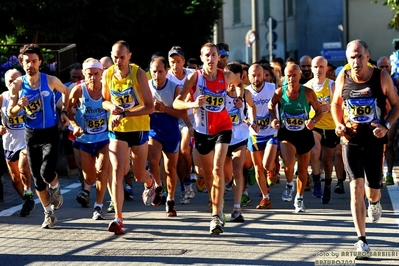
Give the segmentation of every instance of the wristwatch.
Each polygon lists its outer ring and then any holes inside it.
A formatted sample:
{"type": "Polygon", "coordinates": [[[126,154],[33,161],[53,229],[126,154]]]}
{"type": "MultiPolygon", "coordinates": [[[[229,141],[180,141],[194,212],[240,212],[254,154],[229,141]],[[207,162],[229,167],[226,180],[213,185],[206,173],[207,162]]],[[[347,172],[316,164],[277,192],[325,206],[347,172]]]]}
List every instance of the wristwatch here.
{"type": "Polygon", "coordinates": [[[389,131],[391,127],[391,125],[388,121],[387,123],[386,121],[385,126],[389,131]]]}

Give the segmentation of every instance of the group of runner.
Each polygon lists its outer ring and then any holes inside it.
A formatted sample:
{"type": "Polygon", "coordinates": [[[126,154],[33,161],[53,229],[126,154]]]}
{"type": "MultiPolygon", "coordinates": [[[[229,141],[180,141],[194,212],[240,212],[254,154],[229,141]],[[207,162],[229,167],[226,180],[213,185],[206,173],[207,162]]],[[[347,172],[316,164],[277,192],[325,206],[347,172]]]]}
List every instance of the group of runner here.
{"type": "Polygon", "coordinates": [[[271,209],[270,186],[279,181],[280,157],[287,182],[282,193],[282,201],[294,201],[295,213],[305,212],[304,193],[307,186],[311,182],[312,194],[327,205],[331,199],[333,165],[338,179],[334,192],[345,193],[343,183],[345,176],[344,167],[350,180],[352,213],[358,237],[357,251],[369,251],[365,235],[365,196],[368,203],[368,217],[375,223],[381,217],[380,188],[382,178],[383,150],[387,141],[387,133],[398,117],[397,94],[388,73],[367,65],[370,55],[367,44],[359,40],[348,43],[346,52],[348,63],[335,80],[327,77],[329,65],[325,58],[304,56],[297,63],[293,60],[255,63],[251,65],[229,61],[229,45],[206,43],[201,47],[200,56],[202,67],[192,59],[189,68],[185,68],[185,56],[181,47],[173,46],[166,57],[159,54],[152,55],[148,73],[130,61],[131,53],[128,43],[119,40],[112,46],[111,57],[106,60],[89,58],[82,63],[83,79],[70,85],[68,89],[58,78],[40,73],[39,68],[43,58],[40,48],[34,44],[25,45],[20,52],[20,62],[25,72],[24,76],[16,70],[7,71],[5,78],[9,91],[1,95],[3,125],[1,129],[7,162],[15,189],[24,201],[20,216],[27,216],[35,206],[30,181],[32,175],[37,194],[44,209],[45,218],[42,228],[53,228],[57,221],[54,211],[60,208],[63,202],[55,166],[57,158],[59,134],[59,122],[70,127],[73,146],[77,152],[77,164],[81,167],[83,178],[77,201],[84,207],[89,206],[90,188],[96,183],[96,198],[93,208],[93,220],[104,219],[102,213],[104,197],[108,188],[115,217],[108,226],[108,230],[118,235],[124,233],[123,206],[127,189],[124,183],[131,189],[132,183],[125,181],[131,170],[137,183],[144,183],[142,198],[145,205],[160,206],[164,200],[167,217],[177,216],[175,193],[179,180],[181,191],[180,203],[187,204],[194,195],[191,183],[195,175],[198,191],[207,191],[209,196],[209,208],[212,215],[209,232],[213,234],[223,233],[226,220],[223,210],[225,190],[233,189],[234,199],[230,222],[244,222],[242,207],[248,203],[249,196],[245,194],[247,183],[253,184],[252,172],[258,185],[262,197],[256,209],[271,209]],[[321,175],[324,171],[324,188],[321,187],[321,175]],[[312,167],[312,175],[308,174],[308,165],[312,167]],[[294,178],[297,174],[295,189],[294,178]]]}

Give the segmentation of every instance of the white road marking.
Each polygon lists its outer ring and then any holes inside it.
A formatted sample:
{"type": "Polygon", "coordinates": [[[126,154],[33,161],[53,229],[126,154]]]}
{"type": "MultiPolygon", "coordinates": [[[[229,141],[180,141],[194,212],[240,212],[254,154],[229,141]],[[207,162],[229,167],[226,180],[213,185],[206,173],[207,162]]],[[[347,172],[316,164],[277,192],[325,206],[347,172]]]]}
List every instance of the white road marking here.
{"type": "MultiPolygon", "coordinates": [[[[0,212],[0,216],[10,216],[14,214],[16,212],[21,210],[22,206],[22,204],[15,206],[4,210],[0,212]]],[[[61,189],[61,193],[64,194],[65,194],[71,191],[71,189],[75,188],[80,186],[80,183],[79,183],[75,183],[65,187],[69,189],[61,189]],[[77,184],[77,186],[75,185],[77,184]]],[[[35,203],[38,204],[40,204],[40,200],[39,199],[35,199],[35,203]]]]}

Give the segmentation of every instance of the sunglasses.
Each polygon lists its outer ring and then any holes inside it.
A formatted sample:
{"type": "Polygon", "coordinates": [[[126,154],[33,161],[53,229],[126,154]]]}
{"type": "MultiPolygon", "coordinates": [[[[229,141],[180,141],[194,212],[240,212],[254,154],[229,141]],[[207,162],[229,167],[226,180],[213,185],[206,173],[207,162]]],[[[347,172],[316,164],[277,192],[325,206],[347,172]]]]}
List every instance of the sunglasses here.
{"type": "Polygon", "coordinates": [[[228,56],[226,55],[221,55],[220,58],[222,58],[222,59],[228,56]]]}
{"type": "Polygon", "coordinates": [[[379,67],[380,69],[385,68],[389,68],[389,65],[380,65],[379,67]]]}

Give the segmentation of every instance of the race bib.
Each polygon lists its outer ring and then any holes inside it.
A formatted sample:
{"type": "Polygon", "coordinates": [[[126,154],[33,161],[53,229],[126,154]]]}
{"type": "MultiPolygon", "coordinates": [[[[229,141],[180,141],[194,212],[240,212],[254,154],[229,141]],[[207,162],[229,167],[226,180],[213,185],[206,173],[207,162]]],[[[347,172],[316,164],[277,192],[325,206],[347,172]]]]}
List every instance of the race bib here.
{"type": "Polygon", "coordinates": [[[32,97],[28,98],[28,104],[25,108],[26,117],[30,119],[35,119],[37,115],[38,112],[42,110],[42,101],[40,95],[41,94],[37,94],[32,97]]]}
{"type": "Polygon", "coordinates": [[[262,117],[258,117],[257,115],[256,119],[257,125],[261,128],[259,129],[264,129],[268,128],[271,124],[271,118],[270,116],[262,117]]]}
{"type": "Polygon", "coordinates": [[[97,134],[105,132],[107,129],[107,120],[106,113],[96,116],[84,116],[84,132],[88,134],[97,134]]]}
{"type": "Polygon", "coordinates": [[[205,102],[203,106],[204,109],[210,112],[221,112],[225,107],[225,101],[226,93],[225,89],[222,93],[218,94],[214,93],[207,88],[205,86],[203,93],[205,97],[205,102]]]}
{"type": "Polygon", "coordinates": [[[375,104],[376,99],[372,98],[361,98],[353,99],[351,98],[346,100],[346,104],[348,116],[348,121],[356,123],[368,123],[374,121],[376,118],[376,102],[375,104]]]}
{"type": "Polygon", "coordinates": [[[305,122],[307,118],[307,117],[306,113],[301,114],[291,115],[287,113],[284,113],[283,119],[283,123],[286,128],[291,131],[299,131],[304,129],[305,127],[305,122]]]}
{"type": "Polygon", "coordinates": [[[110,91],[112,103],[116,104],[121,107],[125,109],[131,109],[139,104],[137,98],[136,98],[134,93],[133,88],[129,88],[122,91],[118,91],[112,90],[110,91]]]}
{"type": "Polygon", "coordinates": [[[234,107],[233,109],[229,111],[229,115],[231,119],[233,126],[235,125],[239,125],[242,122],[240,114],[240,110],[238,108],[234,107]]]}

